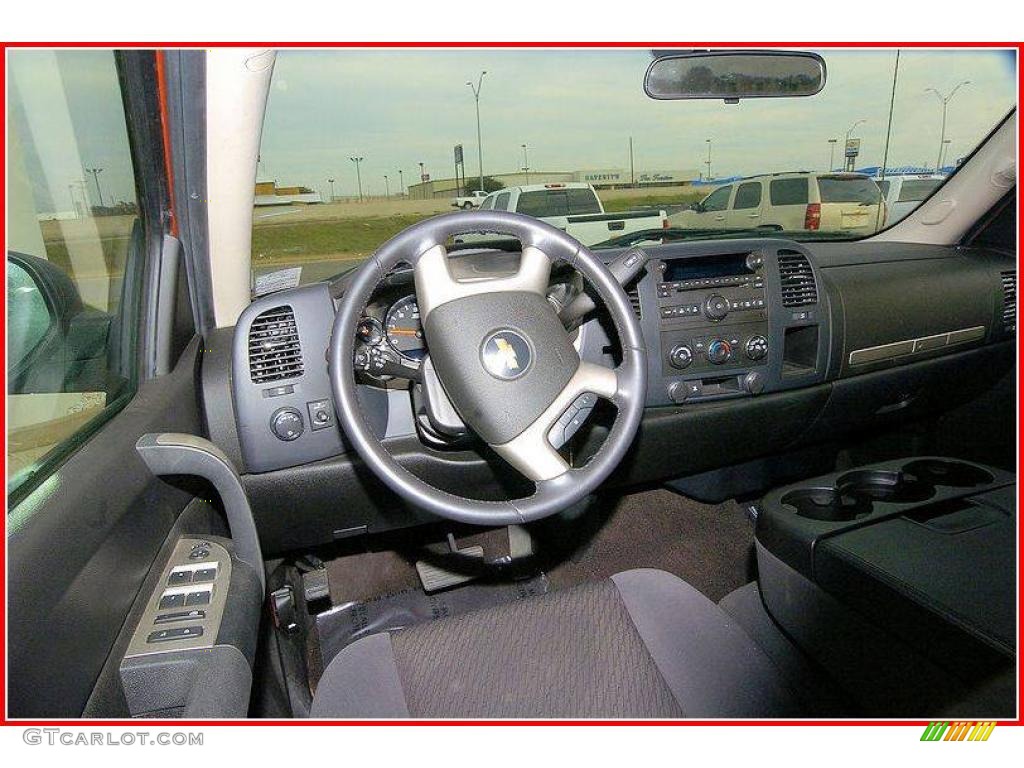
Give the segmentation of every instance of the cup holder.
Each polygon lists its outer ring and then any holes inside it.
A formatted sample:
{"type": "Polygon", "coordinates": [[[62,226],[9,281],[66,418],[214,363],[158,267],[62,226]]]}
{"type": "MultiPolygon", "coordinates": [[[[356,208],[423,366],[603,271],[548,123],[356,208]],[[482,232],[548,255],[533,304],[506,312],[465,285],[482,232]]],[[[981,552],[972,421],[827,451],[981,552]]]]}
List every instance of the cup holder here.
{"type": "Polygon", "coordinates": [[[850,496],[834,488],[805,488],[789,492],[780,499],[781,503],[795,508],[798,516],[826,522],[847,522],[867,516],[871,511],[871,502],[866,498],[850,496]]]}
{"type": "Polygon", "coordinates": [[[836,486],[840,493],[873,501],[900,503],[912,503],[925,501],[935,496],[935,489],[933,485],[905,472],[882,470],[855,470],[842,475],[837,481],[836,486]]]}
{"type": "Polygon", "coordinates": [[[991,483],[994,479],[993,475],[981,468],[964,462],[935,459],[919,459],[906,464],[903,469],[906,474],[914,477],[924,483],[951,487],[968,488],[991,483]]]}

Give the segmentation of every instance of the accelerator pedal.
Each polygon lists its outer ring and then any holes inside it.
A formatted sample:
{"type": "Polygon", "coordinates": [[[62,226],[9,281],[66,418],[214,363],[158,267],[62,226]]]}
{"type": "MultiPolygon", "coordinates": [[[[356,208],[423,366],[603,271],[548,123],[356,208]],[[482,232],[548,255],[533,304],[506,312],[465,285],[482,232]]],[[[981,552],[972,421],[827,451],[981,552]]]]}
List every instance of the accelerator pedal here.
{"type": "MultiPolygon", "coordinates": [[[[475,579],[477,574],[447,570],[442,566],[421,560],[417,560],[415,566],[425,592],[429,593],[453,587],[466,583],[475,579]]],[[[459,549],[453,535],[448,533],[448,548],[451,553],[467,558],[478,558],[482,563],[484,556],[484,548],[478,545],[459,549]]]]}

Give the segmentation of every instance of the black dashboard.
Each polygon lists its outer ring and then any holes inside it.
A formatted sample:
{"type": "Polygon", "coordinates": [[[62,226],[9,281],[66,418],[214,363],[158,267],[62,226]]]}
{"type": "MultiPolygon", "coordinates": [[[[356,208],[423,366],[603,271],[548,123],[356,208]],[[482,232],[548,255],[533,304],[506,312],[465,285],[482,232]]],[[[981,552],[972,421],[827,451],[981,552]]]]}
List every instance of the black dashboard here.
{"type": "MultiPolygon", "coordinates": [[[[738,462],[899,417],[947,407],[1012,367],[1016,276],[1014,255],[983,249],[868,243],[803,243],[769,238],[669,244],[645,248],[646,268],[628,289],[649,349],[647,412],[633,450],[615,480],[624,483],[664,480],[738,462]],[[959,394],[942,383],[945,375],[958,382],[959,394]]],[[[351,453],[335,419],[325,356],[338,298],[346,285],[345,278],[264,296],[247,307],[232,332],[215,335],[204,363],[205,399],[210,436],[240,463],[263,539],[271,551],[316,544],[351,535],[416,523],[423,518],[382,489],[351,453]]],[[[479,487],[482,497],[507,495],[513,482],[487,449],[463,443],[446,446],[423,436],[416,401],[418,369],[426,350],[410,270],[398,270],[383,280],[359,327],[356,360],[364,411],[375,432],[409,468],[440,486],[479,487]]],[[[582,359],[614,364],[618,343],[599,309],[581,325],[575,339],[582,359]]],[[[517,254],[473,251],[452,255],[455,272],[472,278],[513,271],[517,254]]],[[[582,286],[574,272],[555,270],[549,298],[557,307],[582,286]]],[[[599,419],[576,437],[581,454],[587,441],[599,440],[603,427],[599,419]]]]}

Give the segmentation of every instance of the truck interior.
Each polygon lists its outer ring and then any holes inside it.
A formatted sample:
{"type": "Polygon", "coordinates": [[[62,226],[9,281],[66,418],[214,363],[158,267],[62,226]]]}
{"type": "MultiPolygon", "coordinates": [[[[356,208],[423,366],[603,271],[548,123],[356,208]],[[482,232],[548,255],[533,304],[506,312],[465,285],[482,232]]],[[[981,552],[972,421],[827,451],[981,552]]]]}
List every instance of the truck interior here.
{"type": "MultiPolygon", "coordinates": [[[[296,52],[238,49],[12,51],[8,73],[8,326],[7,705],[10,718],[192,719],[687,718],[1007,718],[1017,713],[1016,300],[1017,246],[1015,53],[984,50],[945,59],[943,51],[660,51],[456,52],[437,50],[296,52]],[[480,151],[479,180],[444,188],[437,172],[374,171],[372,150],[329,144],[337,168],[287,176],[319,142],[313,123],[373,133],[375,108],[413,170],[435,81],[455,71],[470,174],[479,143],[499,134],[497,83],[506,82],[509,116],[553,84],[550,67],[573,67],[572,98],[595,98],[593,112],[554,108],[550,141],[590,141],[570,120],[602,120],[601,98],[579,83],[621,84],[650,144],[695,126],[686,193],[667,171],[642,183],[604,170],[549,182],[592,184],[606,209],[659,216],[684,210],[726,182],[810,170],[870,186],[891,175],[936,174],[943,180],[911,210],[886,223],[882,193],[870,203],[877,222],[868,235],[822,225],[808,201],[791,229],[758,226],[747,217],[726,228],[655,227],[586,244],[541,218],[492,208],[452,210],[452,199],[499,180],[497,161],[480,151]],[[832,122],[806,160],[800,140],[767,146],[820,113],[832,122]],[[925,84],[946,92],[973,66],[970,84],[942,112],[925,84]],[[522,82],[501,79],[502,56],[523,57],[522,82]],[[460,79],[486,58],[490,79],[471,77],[473,101],[460,79]],[[331,211],[370,211],[382,214],[341,221],[331,211]],[[307,93],[303,72],[331,90],[307,93]],[[928,155],[929,169],[899,169],[928,155]]],[[[544,153],[540,133],[530,144],[509,137],[510,187],[548,183],[540,171],[602,161],[544,153]]],[[[451,140],[432,136],[450,162],[451,140]]]]}

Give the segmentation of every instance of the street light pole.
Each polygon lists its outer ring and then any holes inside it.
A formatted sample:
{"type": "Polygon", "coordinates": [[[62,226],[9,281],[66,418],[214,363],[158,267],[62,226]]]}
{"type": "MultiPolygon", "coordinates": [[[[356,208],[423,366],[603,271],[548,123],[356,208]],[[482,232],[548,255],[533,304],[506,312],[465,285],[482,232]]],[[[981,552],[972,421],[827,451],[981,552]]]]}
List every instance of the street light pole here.
{"type": "Polygon", "coordinates": [[[86,172],[93,175],[98,197],[99,205],[101,208],[105,207],[98,176],[104,169],[102,168],[85,168],[86,172]]]}
{"type": "Polygon", "coordinates": [[[400,196],[405,197],[405,192],[403,174],[403,172],[400,168],[398,172],[400,181],[400,196]]]}
{"type": "Polygon", "coordinates": [[[707,159],[705,162],[707,166],[707,178],[709,182],[713,178],[712,173],[712,139],[707,137],[706,141],[708,150],[708,154],[707,159]]]}
{"type": "Polygon", "coordinates": [[[425,178],[425,164],[422,162],[417,163],[420,167],[421,198],[425,199],[426,195],[425,178]]]}
{"type": "Polygon", "coordinates": [[[473,93],[475,101],[478,145],[479,186],[479,190],[483,190],[482,146],[481,139],[481,130],[479,101],[483,77],[488,73],[482,70],[475,86],[471,81],[467,81],[466,85],[470,87],[473,93]]]}
{"type": "Polygon", "coordinates": [[[838,139],[836,138],[829,138],[828,142],[830,146],[830,159],[828,169],[829,173],[834,170],[834,155],[835,147],[837,143],[838,139]]]}
{"type": "Polygon", "coordinates": [[[529,167],[527,150],[528,150],[527,144],[523,143],[521,146],[523,151],[524,159],[523,172],[524,170],[526,176],[525,180],[527,185],[529,185],[529,167]]]}
{"type": "Polygon", "coordinates": [[[385,194],[387,200],[390,196],[389,187],[388,175],[385,174],[384,176],[385,190],[385,194]]]}
{"type": "Polygon", "coordinates": [[[330,191],[331,189],[330,197],[330,201],[333,202],[335,198],[334,190],[334,186],[335,178],[329,178],[328,181],[330,185],[330,191]]]}
{"type": "Polygon", "coordinates": [[[935,88],[926,88],[924,92],[932,92],[940,101],[942,105],[941,131],[940,133],[939,154],[936,165],[936,172],[938,172],[942,161],[943,146],[945,142],[945,136],[947,112],[947,108],[948,104],[958,90],[964,85],[970,84],[971,80],[964,80],[959,83],[950,91],[948,95],[944,96],[935,88]]]}
{"type": "Polygon", "coordinates": [[[350,157],[350,160],[355,164],[357,176],[358,196],[359,202],[363,202],[363,195],[361,185],[360,163],[364,160],[365,157],[359,156],[357,157],[350,157]]]}

